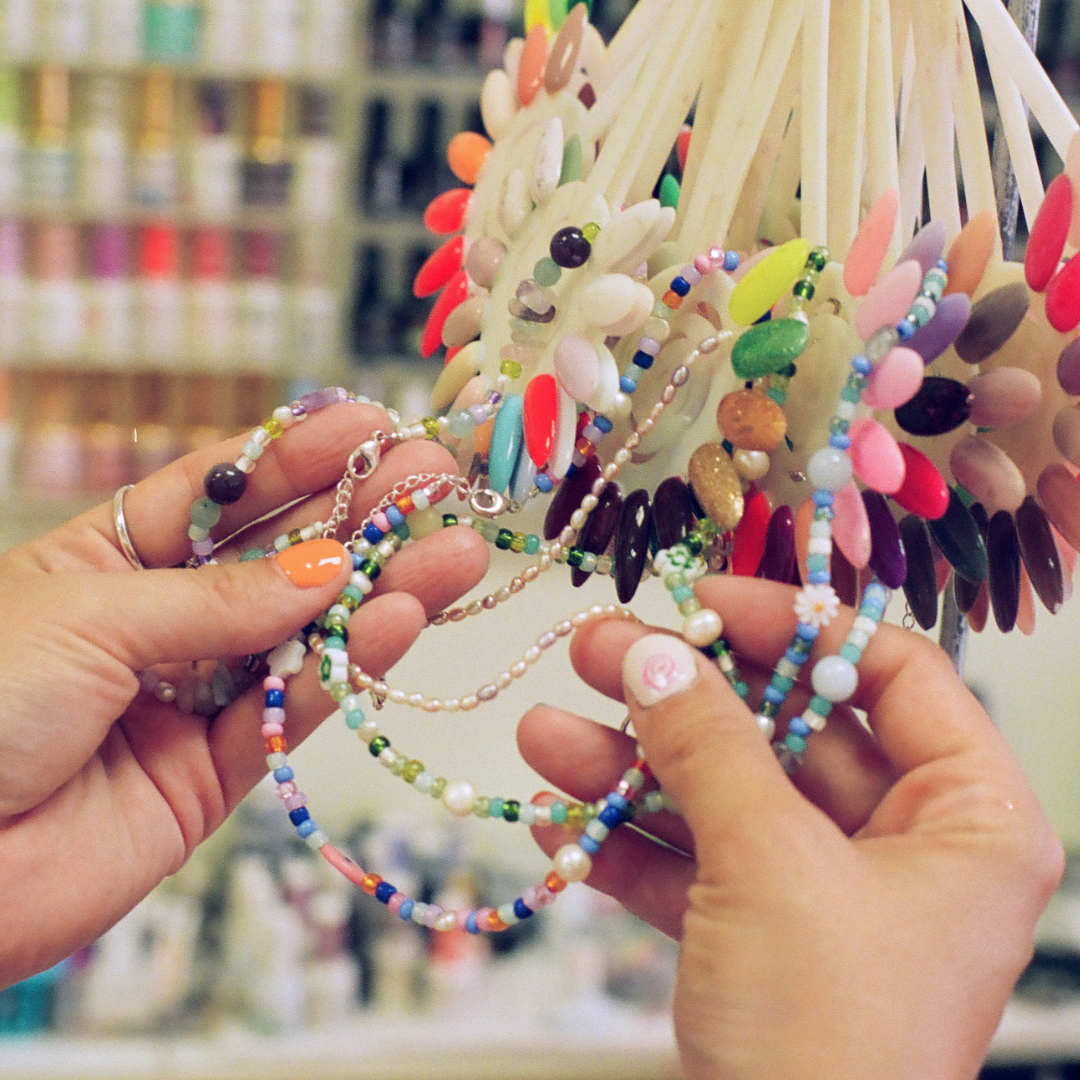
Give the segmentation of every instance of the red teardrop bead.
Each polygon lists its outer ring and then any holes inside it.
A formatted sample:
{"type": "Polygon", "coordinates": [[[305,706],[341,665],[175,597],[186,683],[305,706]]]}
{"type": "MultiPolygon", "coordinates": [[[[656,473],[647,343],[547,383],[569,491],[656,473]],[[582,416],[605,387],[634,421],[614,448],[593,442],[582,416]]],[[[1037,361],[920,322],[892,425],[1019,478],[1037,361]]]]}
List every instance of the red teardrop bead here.
{"type": "Polygon", "coordinates": [[[466,242],[464,236],[456,235],[445,241],[425,260],[416,275],[413,285],[413,295],[418,298],[425,298],[439,291],[462,266],[466,242]]]}
{"type": "Polygon", "coordinates": [[[1047,318],[1053,328],[1062,333],[1069,333],[1080,324],[1080,259],[1073,255],[1052,278],[1046,290],[1046,310],[1047,318]]]}
{"type": "Polygon", "coordinates": [[[905,477],[900,489],[891,495],[892,499],[905,510],[926,520],[936,520],[943,516],[949,504],[949,491],[947,483],[929,458],[909,444],[901,442],[899,448],[905,464],[905,477]]]}
{"type": "Polygon", "coordinates": [[[442,332],[444,323],[452,310],[468,296],[469,282],[466,271],[461,270],[452,276],[436,300],[426,320],[421,342],[421,355],[426,358],[432,355],[442,343],[442,332]]]}
{"type": "Polygon", "coordinates": [[[451,189],[434,198],[424,212],[424,224],[429,231],[437,235],[448,235],[459,231],[463,228],[472,196],[472,189],[463,187],[451,189]]]}
{"type": "Polygon", "coordinates": [[[760,491],[746,501],[742,517],[735,531],[731,561],[732,573],[742,576],[754,576],[757,572],[764,551],[766,534],[771,513],[767,497],[764,492],[760,491]]]}
{"type": "Polygon", "coordinates": [[[689,125],[684,125],[677,136],[675,145],[678,163],[681,171],[685,169],[692,129],[689,125]]]}
{"type": "Polygon", "coordinates": [[[1042,292],[1047,286],[1057,269],[1069,231],[1073,205],[1073,190],[1071,179],[1063,172],[1049,186],[1031,229],[1024,260],[1025,280],[1033,291],[1042,292]]]}
{"type": "Polygon", "coordinates": [[[550,374],[540,374],[531,379],[526,388],[524,396],[523,424],[526,447],[531,459],[539,469],[548,462],[555,437],[558,408],[558,389],[554,376],[550,374]]]}
{"type": "Polygon", "coordinates": [[[444,361],[444,366],[450,363],[457,354],[461,351],[464,346],[453,346],[455,347],[448,348],[446,354],[444,361]]]}

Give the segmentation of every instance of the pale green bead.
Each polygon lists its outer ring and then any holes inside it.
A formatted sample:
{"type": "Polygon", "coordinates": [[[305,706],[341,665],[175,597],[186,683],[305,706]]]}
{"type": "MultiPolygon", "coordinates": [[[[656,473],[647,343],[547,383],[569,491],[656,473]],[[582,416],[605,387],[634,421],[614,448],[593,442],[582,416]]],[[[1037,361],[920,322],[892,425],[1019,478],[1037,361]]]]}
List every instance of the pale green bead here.
{"type": "Polygon", "coordinates": [[[195,500],[191,505],[189,513],[191,523],[208,530],[212,528],[219,522],[222,515],[222,506],[206,496],[195,500]]]}

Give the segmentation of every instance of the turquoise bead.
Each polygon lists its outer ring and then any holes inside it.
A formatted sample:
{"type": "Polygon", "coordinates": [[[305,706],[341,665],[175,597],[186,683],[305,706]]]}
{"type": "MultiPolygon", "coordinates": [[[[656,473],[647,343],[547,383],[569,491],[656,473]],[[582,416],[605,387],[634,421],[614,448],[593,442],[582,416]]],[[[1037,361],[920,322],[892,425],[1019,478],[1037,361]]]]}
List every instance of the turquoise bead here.
{"type": "Polygon", "coordinates": [[[526,538],[524,549],[524,553],[530,555],[537,553],[540,547],[540,537],[536,534],[529,534],[526,538]]]}
{"type": "Polygon", "coordinates": [[[347,713],[345,717],[347,727],[351,730],[357,730],[366,718],[364,712],[360,709],[354,709],[347,713]]]}
{"type": "Polygon", "coordinates": [[[567,807],[564,802],[558,801],[551,805],[551,819],[553,824],[564,824],[567,816],[567,807]]]}
{"type": "Polygon", "coordinates": [[[524,402],[522,395],[511,395],[505,399],[496,417],[492,432],[489,456],[489,481],[491,489],[500,493],[507,492],[523,445],[523,426],[522,421],[524,402]]]}
{"type": "Polygon", "coordinates": [[[497,818],[502,818],[505,801],[499,797],[492,797],[490,801],[488,812],[490,817],[497,818]]]}
{"type": "Polygon", "coordinates": [[[688,585],[678,585],[672,591],[672,599],[676,604],[680,604],[687,600],[694,598],[694,592],[692,587],[688,585]]]}
{"type": "Polygon", "coordinates": [[[822,717],[827,717],[831,711],[832,707],[832,702],[816,694],[811,699],[808,706],[810,710],[822,717]]]}
{"type": "Polygon", "coordinates": [[[849,643],[845,643],[839,651],[839,655],[853,664],[858,664],[861,658],[861,650],[853,644],[849,643]]]}

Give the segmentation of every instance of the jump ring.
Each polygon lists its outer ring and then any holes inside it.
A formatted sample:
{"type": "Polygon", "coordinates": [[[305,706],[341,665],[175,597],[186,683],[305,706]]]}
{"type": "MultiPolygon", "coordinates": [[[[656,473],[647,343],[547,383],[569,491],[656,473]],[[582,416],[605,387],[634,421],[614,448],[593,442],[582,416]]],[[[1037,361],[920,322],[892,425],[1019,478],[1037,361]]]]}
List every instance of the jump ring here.
{"type": "Polygon", "coordinates": [[[135,485],[130,484],[120,487],[116,492],[113,499],[113,514],[114,526],[121,551],[134,570],[146,570],[131,540],[126,523],[123,504],[126,493],[132,489],[135,485]]]}

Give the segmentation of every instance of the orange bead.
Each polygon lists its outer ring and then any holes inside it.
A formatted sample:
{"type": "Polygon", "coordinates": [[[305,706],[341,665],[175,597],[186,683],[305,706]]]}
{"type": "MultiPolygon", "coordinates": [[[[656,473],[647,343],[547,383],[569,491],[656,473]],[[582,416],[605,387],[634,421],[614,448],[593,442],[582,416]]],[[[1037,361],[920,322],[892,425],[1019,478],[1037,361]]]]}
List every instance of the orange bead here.
{"type": "Polygon", "coordinates": [[[475,184],[480,171],[492,148],[492,143],[484,135],[470,131],[463,131],[454,136],[450,141],[447,151],[447,160],[450,168],[454,175],[465,184],[471,185],[475,184]]]}
{"type": "Polygon", "coordinates": [[[486,457],[489,453],[491,440],[494,427],[494,416],[478,426],[474,429],[474,452],[479,453],[482,457],[486,457]]]}
{"type": "Polygon", "coordinates": [[[538,23],[531,28],[526,37],[519,64],[517,89],[519,102],[524,107],[532,102],[543,83],[547,62],[547,35],[544,26],[538,23]]]}
{"type": "Polygon", "coordinates": [[[341,544],[336,540],[325,538],[304,542],[288,548],[274,556],[275,561],[282,568],[293,584],[304,588],[322,586],[332,581],[347,562],[351,567],[351,559],[341,544]]]}
{"type": "Polygon", "coordinates": [[[944,295],[960,292],[972,297],[981,280],[998,240],[998,224],[996,214],[989,209],[970,219],[960,232],[949,251],[947,259],[948,281],[944,295]]]}
{"type": "Polygon", "coordinates": [[[380,875],[373,873],[366,873],[363,878],[361,887],[363,892],[369,895],[374,895],[378,886],[383,879],[380,875]]]}
{"type": "Polygon", "coordinates": [[[684,298],[670,289],[661,297],[661,302],[666,306],[672,310],[677,310],[682,304],[684,298]]]}
{"type": "Polygon", "coordinates": [[[492,910],[487,917],[487,924],[489,929],[494,932],[498,932],[508,928],[508,924],[501,919],[496,911],[492,910]]]}
{"type": "Polygon", "coordinates": [[[269,737],[266,741],[266,746],[269,753],[287,752],[287,742],[284,736],[277,735],[269,737]]]}
{"type": "Polygon", "coordinates": [[[395,506],[403,515],[408,516],[415,508],[411,495],[407,494],[396,501],[395,506]]]}
{"type": "Polygon", "coordinates": [[[566,888],[567,882],[552,870],[545,879],[545,885],[551,892],[556,893],[560,892],[566,888]]]}

